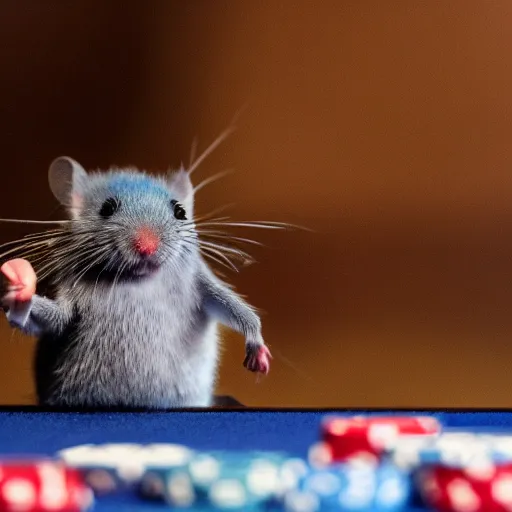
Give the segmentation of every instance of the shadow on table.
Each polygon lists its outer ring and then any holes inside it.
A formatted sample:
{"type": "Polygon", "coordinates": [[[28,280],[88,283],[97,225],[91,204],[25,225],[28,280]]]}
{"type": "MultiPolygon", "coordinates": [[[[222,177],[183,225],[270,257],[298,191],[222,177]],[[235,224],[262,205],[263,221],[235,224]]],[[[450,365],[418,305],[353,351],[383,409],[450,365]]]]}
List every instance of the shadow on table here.
{"type": "MultiPolygon", "coordinates": [[[[49,407],[42,407],[35,405],[0,405],[0,413],[5,412],[73,412],[94,413],[117,412],[151,412],[151,410],[146,408],[98,407],[49,407]]],[[[223,395],[214,397],[214,403],[212,407],[207,409],[211,409],[218,410],[247,408],[234,398],[230,396],[223,395]]],[[[207,410],[204,408],[188,408],[185,410],[207,410]]],[[[176,409],[169,409],[168,412],[174,411],[176,409]]]]}

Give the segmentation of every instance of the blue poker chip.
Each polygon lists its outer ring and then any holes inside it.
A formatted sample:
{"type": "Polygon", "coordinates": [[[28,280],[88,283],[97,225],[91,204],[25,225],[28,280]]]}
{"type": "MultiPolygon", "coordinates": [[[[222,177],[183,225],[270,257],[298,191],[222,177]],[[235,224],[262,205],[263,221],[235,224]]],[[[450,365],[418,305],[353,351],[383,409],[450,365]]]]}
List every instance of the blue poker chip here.
{"type": "Polygon", "coordinates": [[[284,493],[288,489],[296,486],[302,474],[306,472],[306,463],[298,459],[294,459],[283,453],[254,451],[250,452],[212,452],[201,454],[192,460],[188,468],[193,486],[198,496],[199,502],[206,503],[212,508],[220,510],[246,510],[271,503],[284,493]]]}
{"type": "Polygon", "coordinates": [[[182,508],[204,508],[211,510],[247,511],[270,507],[278,501],[286,491],[296,487],[300,479],[307,471],[306,462],[283,453],[255,451],[245,452],[210,451],[194,454],[188,462],[180,466],[169,468],[162,467],[158,473],[150,466],[142,480],[147,484],[149,475],[156,482],[155,475],[159,474],[160,480],[159,487],[165,500],[171,507],[182,508]]]}
{"type": "Polygon", "coordinates": [[[312,468],[300,481],[297,487],[286,492],[283,498],[284,511],[290,512],[356,511],[390,511],[401,510],[409,501],[411,493],[411,482],[407,473],[389,464],[377,465],[346,463],[331,466],[323,469],[312,468]]]}

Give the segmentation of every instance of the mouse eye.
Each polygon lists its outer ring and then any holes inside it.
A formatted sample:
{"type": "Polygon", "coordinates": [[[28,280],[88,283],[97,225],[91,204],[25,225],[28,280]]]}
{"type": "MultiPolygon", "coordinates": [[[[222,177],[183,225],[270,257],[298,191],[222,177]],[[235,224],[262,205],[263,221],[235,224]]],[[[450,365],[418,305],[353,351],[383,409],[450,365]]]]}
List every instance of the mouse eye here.
{"type": "Polygon", "coordinates": [[[111,217],[119,208],[121,204],[119,200],[117,198],[109,197],[103,204],[99,212],[101,217],[106,218],[111,217]]]}
{"type": "Polygon", "coordinates": [[[187,220],[186,217],[186,212],[179,202],[175,200],[171,200],[171,205],[173,208],[173,212],[176,219],[181,220],[187,220]]]}

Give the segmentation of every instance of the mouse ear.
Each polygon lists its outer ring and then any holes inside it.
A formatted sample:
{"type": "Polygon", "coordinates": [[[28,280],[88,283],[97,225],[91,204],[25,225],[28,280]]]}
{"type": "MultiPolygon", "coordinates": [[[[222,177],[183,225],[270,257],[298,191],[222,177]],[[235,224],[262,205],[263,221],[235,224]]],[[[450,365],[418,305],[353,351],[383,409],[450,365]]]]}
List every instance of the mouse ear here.
{"type": "Polygon", "coordinates": [[[169,181],[169,186],[176,198],[183,206],[186,212],[191,219],[193,217],[194,197],[194,188],[190,179],[189,172],[182,169],[171,174],[169,181]]]}
{"type": "Polygon", "coordinates": [[[60,203],[68,208],[73,216],[76,215],[82,204],[83,192],[85,188],[88,177],[86,172],[82,166],[74,160],[65,156],[56,158],[50,165],[48,176],[50,188],[55,197],[60,203]]]}

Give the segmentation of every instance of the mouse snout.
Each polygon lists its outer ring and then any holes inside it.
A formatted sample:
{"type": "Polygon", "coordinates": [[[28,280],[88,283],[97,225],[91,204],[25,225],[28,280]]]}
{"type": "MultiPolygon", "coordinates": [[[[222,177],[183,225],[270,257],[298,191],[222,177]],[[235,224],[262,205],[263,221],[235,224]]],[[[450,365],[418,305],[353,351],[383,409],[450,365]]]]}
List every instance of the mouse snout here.
{"type": "Polygon", "coordinates": [[[141,227],[143,228],[138,229],[135,235],[133,244],[135,249],[140,255],[145,256],[151,256],[157,251],[160,244],[160,240],[157,234],[151,229],[146,227],[141,227]]]}

